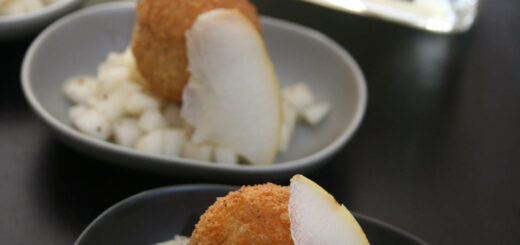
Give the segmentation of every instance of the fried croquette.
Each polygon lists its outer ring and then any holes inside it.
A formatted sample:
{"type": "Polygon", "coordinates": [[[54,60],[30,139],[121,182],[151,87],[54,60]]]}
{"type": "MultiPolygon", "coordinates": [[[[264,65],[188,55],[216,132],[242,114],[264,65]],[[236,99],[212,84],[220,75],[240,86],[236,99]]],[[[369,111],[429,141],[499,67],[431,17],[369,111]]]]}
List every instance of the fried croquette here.
{"type": "Polygon", "coordinates": [[[289,214],[288,215],[289,188],[269,183],[261,185],[243,187],[239,190],[234,192],[230,192],[227,196],[219,198],[201,217],[193,232],[188,245],[243,244],[268,245],[276,244],[279,245],[294,244],[291,237],[289,214]]]}
{"type": "Polygon", "coordinates": [[[180,102],[182,98],[182,91],[190,76],[187,70],[187,55],[185,33],[192,25],[200,14],[218,8],[238,9],[261,31],[256,7],[247,0],[141,0],[137,6],[137,22],[133,32],[132,43],[132,50],[136,59],[138,69],[144,78],[143,85],[157,95],[165,99],[180,102]]]}

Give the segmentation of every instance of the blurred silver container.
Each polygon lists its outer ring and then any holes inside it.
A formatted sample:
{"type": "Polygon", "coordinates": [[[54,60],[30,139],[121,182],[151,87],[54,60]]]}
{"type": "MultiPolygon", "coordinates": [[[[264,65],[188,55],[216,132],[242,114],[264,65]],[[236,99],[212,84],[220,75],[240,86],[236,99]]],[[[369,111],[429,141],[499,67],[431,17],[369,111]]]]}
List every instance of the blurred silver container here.
{"type": "Polygon", "coordinates": [[[397,22],[429,31],[443,33],[453,33],[464,32],[470,29],[476,18],[481,0],[302,0],[337,9],[362,15],[371,16],[397,22]]]}

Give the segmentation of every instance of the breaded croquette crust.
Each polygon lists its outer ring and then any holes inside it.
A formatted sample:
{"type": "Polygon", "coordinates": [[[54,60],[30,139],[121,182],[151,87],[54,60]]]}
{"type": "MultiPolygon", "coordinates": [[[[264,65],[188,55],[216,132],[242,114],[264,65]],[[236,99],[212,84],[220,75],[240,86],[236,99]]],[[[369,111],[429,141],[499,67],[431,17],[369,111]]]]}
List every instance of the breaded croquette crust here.
{"type": "Polygon", "coordinates": [[[260,31],[260,24],[256,8],[247,0],[141,0],[137,5],[137,20],[132,39],[132,50],[136,59],[138,69],[144,78],[143,85],[157,95],[167,100],[182,101],[182,91],[190,76],[187,70],[187,55],[185,33],[192,25],[200,14],[218,8],[239,9],[260,31]]]}
{"type": "Polygon", "coordinates": [[[250,244],[259,245],[290,245],[294,244],[291,237],[289,216],[288,214],[289,188],[269,183],[261,185],[243,187],[239,190],[234,192],[230,192],[227,196],[219,198],[201,217],[193,232],[188,245],[215,245],[219,244],[228,245],[250,244]]]}

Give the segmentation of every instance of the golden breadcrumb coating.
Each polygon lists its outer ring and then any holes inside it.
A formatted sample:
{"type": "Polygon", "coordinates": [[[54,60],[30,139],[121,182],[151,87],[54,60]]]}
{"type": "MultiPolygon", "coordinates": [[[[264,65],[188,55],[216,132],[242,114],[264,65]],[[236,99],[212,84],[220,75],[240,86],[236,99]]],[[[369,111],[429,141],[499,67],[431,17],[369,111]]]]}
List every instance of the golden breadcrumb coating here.
{"type": "Polygon", "coordinates": [[[188,64],[185,35],[185,31],[189,29],[200,14],[217,8],[238,9],[260,30],[260,24],[256,8],[247,0],[141,0],[137,6],[137,20],[132,39],[132,50],[136,59],[138,69],[144,78],[143,85],[157,95],[166,99],[176,101],[182,101],[182,91],[190,76],[186,68],[188,64]]]}
{"type": "Polygon", "coordinates": [[[234,192],[230,192],[227,196],[219,198],[201,217],[193,232],[188,245],[214,245],[218,244],[229,245],[244,244],[267,245],[293,245],[290,229],[290,222],[288,212],[289,192],[289,188],[269,183],[261,185],[243,187],[239,190],[234,192]]]}

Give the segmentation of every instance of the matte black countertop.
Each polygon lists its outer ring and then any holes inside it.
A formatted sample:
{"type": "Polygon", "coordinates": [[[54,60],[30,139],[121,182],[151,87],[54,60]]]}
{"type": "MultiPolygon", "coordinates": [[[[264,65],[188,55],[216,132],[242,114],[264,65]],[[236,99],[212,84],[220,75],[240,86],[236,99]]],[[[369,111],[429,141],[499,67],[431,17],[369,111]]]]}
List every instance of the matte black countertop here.
{"type": "MultiPolygon", "coordinates": [[[[360,17],[296,1],[257,0],[260,13],[303,24],[321,31],[338,42],[357,59],[367,78],[369,99],[366,116],[359,130],[349,144],[326,165],[309,176],[333,194],[350,209],[379,219],[411,232],[432,244],[520,244],[520,13],[520,0],[485,1],[478,21],[470,33],[455,35],[432,34],[369,18],[360,17]]],[[[127,169],[94,159],[73,150],[58,141],[30,109],[22,93],[19,79],[20,65],[25,51],[31,40],[20,41],[0,44],[0,244],[71,244],[85,227],[106,208],[128,196],[155,187],[185,183],[210,182],[205,180],[164,176],[127,169]]]]}

